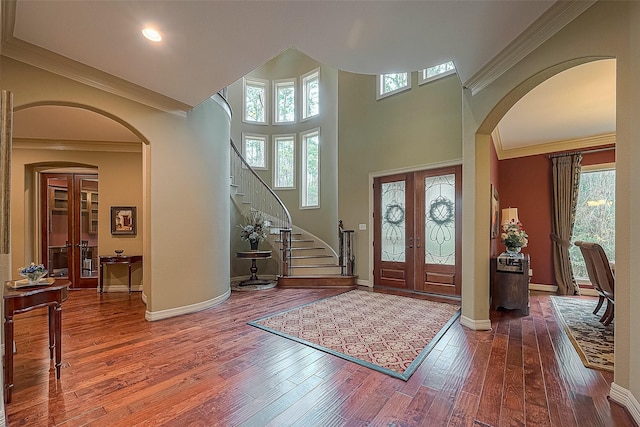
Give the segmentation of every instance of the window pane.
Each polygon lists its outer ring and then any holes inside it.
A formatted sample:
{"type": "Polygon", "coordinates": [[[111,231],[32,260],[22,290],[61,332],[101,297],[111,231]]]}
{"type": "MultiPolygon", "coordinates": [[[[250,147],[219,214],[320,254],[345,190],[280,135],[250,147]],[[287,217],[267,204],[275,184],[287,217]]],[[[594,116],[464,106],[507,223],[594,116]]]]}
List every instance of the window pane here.
{"type": "MultiPolygon", "coordinates": [[[[615,170],[601,170],[599,171],[586,171],[581,173],[580,183],[572,241],[582,241],[593,242],[601,244],[610,262],[615,262],[615,170]]],[[[578,247],[572,246],[569,251],[575,278],[589,280],[584,260],[578,247]]]]}
{"type": "Polygon", "coordinates": [[[390,74],[383,74],[381,77],[382,81],[381,88],[381,93],[383,94],[391,92],[408,86],[408,73],[394,73],[390,74]]]}
{"type": "Polygon", "coordinates": [[[245,137],[244,152],[245,158],[247,162],[251,167],[266,168],[266,161],[265,138],[253,137],[245,137]]]}
{"type": "Polygon", "coordinates": [[[317,132],[303,136],[303,150],[304,148],[303,159],[303,192],[302,203],[304,207],[319,206],[319,134],[317,132]]]}
{"type": "Polygon", "coordinates": [[[291,82],[277,83],[276,86],[276,122],[280,123],[287,122],[293,122],[295,119],[295,84],[292,80],[291,82]]]}
{"type": "Polygon", "coordinates": [[[452,61],[432,67],[428,68],[423,71],[423,77],[426,79],[454,70],[456,69],[452,61]]]}
{"type": "Polygon", "coordinates": [[[247,82],[245,86],[245,119],[249,121],[264,123],[266,122],[265,100],[266,96],[266,90],[265,85],[247,82]]]}
{"type": "Polygon", "coordinates": [[[401,262],[405,262],[405,236],[406,232],[405,209],[405,181],[395,181],[397,182],[383,183],[381,186],[381,196],[382,216],[381,233],[382,237],[381,250],[381,261],[401,262]]]}
{"type": "Polygon", "coordinates": [[[319,114],[319,76],[317,72],[303,79],[303,118],[311,117],[319,114]]]}
{"type": "Polygon", "coordinates": [[[432,264],[455,265],[455,174],[447,174],[449,175],[425,177],[425,263],[432,264]]]}
{"type": "Polygon", "coordinates": [[[295,151],[294,137],[284,137],[275,139],[275,188],[294,188],[295,165],[294,161],[295,151]]]}

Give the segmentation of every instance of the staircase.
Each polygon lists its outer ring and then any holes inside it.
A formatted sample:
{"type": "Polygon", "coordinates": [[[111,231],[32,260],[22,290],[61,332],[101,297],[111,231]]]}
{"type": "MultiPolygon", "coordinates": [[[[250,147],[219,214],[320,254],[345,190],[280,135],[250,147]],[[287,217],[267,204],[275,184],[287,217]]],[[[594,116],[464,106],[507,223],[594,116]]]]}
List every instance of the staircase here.
{"type": "Polygon", "coordinates": [[[352,230],[343,230],[340,224],[339,231],[340,248],[338,253],[325,242],[307,231],[293,225],[290,214],[286,207],[275,193],[255,172],[246,162],[235,144],[231,140],[231,195],[242,212],[259,211],[272,224],[267,241],[274,249],[274,257],[280,264],[278,279],[278,287],[314,288],[337,287],[356,288],[356,278],[353,274],[352,230]]]}

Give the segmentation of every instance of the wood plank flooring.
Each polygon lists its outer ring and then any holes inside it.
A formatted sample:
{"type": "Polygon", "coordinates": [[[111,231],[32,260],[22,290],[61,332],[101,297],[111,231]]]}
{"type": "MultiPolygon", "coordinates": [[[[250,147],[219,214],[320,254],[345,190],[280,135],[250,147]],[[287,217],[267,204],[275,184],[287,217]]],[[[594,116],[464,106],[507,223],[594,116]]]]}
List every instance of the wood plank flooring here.
{"type": "Polygon", "coordinates": [[[250,292],[233,292],[229,300],[217,307],[191,315],[147,323],[139,294],[98,294],[94,291],[73,291],[63,306],[63,359],[62,378],[56,382],[53,366],[48,357],[46,312],[43,308],[15,316],[16,347],[13,402],[6,406],[9,426],[305,426],[568,426],[631,426],[635,425],[624,409],[606,399],[613,374],[585,368],[556,319],[548,295],[531,295],[531,316],[521,317],[515,312],[492,312],[493,331],[474,332],[455,323],[409,380],[405,382],[247,325],[247,321],[343,292],[338,289],[273,289],[250,292]]]}

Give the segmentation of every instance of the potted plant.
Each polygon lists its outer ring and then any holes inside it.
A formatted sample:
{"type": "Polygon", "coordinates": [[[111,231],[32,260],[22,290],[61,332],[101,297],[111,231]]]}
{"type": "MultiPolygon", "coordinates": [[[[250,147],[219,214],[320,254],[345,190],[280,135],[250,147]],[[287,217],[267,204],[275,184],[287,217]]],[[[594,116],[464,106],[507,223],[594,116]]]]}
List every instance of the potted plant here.
{"type": "Polygon", "coordinates": [[[519,221],[510,221],[502,225],[501,241],[506,247],[508,255],[513,256],[519,253],[522,247],[526,247],[528,243],[528,236],[519,221]]]}

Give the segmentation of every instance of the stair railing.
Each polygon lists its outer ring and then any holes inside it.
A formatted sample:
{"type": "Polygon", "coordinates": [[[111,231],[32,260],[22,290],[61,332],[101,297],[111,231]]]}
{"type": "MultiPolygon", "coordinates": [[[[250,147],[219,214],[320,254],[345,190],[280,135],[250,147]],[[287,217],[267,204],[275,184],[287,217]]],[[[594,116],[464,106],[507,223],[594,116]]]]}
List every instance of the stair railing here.
{"type": "MultiPolygon", "coordinates": [[[[245,201],[251,203],[251,208],[262,212],[266,219],[270,221],[271,225],[270,229],[279,229],[281,237],[282,247],[290,246],[292,223],[291,215],[286,207],[279,197],[275,193],[253,169],[247,162],[232,140],[230,140],[232,151],[230,168],[232,184],[237,187],[237,193],[244,195],[245,201]],[[284,236],[282,231],[287,231],[284,236]],[[284,239],[286,236],[286,243],[284,239]]],[[[282,250],[282,274],[288,277],[290,264],[291,250],[282,250]]]]}
{"type": "Polygon", "coordinates": [[[342,276],[354,276],[354,270],[355,258],[353,248],[353,240],[354,230],[347,230],[343,228],[342,220],[340,220],[338,228],[339,234],[339,263],[342,276]]]}

